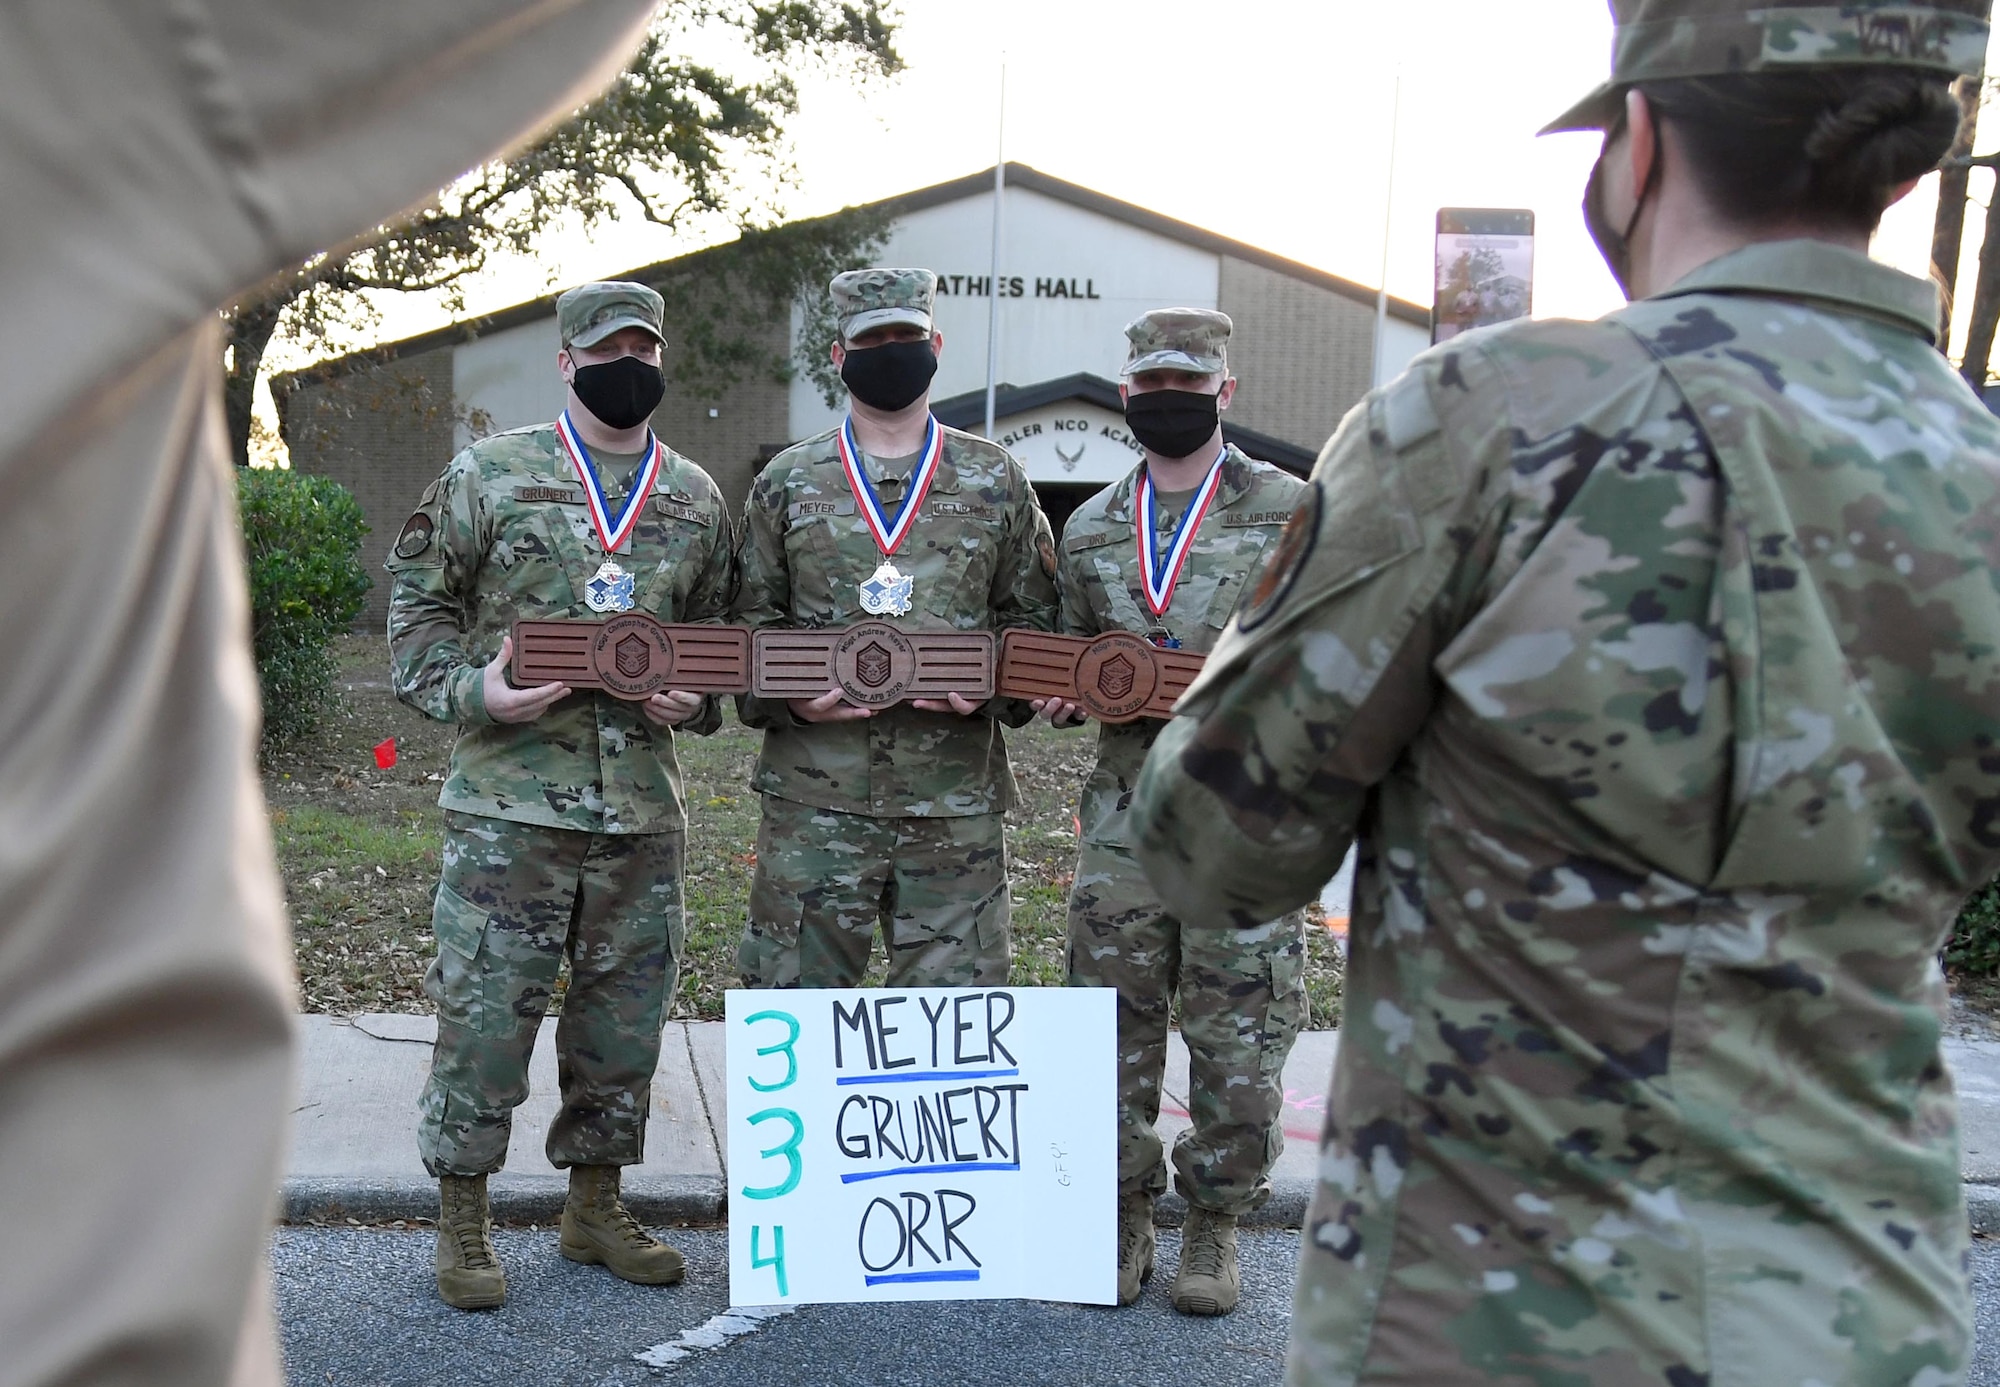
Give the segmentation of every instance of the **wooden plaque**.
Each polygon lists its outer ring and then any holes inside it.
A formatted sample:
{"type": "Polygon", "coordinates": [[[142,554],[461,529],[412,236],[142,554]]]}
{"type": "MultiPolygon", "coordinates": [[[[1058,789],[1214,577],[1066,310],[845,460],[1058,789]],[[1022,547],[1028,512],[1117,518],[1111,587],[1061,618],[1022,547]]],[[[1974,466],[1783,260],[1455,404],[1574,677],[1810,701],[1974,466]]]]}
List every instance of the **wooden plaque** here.
{"type": "Polygon", "coordinates": [[[865,621],[848,627],[819,630],[759,629],[752,635],[752,692],[763,698],[816,698],[837,687],[856,706],[880,708],[913,698],[940,698],[954,692],[967,699],[982,703],[994,693],[995,642],[992,632],[908,631],[883,621],[865,621]]]}
{"type": "Polygon", "coordinates": [[[741,693],[749,691],[750,632],[744,627],[662,623],[643,613],[626,613],[603,621],[525,620],[514,623],[511,677],[519,688],[560,681],[574,688],[602,689],[621,699],[640,702],[656,692],[675,690],[705,694],[741,693]]]}
{"type": "Polygon", "coordinates": [[[998,690],[1003,696],[1027,699],[1059,698],[1078,703],[1093,718],[1118,725],[1141,717],[1170,718],[1174,704],[1199,673],[1204,656],[1158,647],[1134,633],[1118,631],[1091,637],[1052,635],[1021,630],[1004,632],[998,690]]]}

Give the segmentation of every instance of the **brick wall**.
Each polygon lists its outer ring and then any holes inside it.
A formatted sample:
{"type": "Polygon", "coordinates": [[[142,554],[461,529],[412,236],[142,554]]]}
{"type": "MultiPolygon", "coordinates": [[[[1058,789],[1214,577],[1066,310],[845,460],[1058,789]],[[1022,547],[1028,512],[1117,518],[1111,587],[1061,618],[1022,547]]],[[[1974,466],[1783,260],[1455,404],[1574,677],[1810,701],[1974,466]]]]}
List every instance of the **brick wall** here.
{"type": "Polygon", "coordinates": [[[1226,255],[1221,260],[1219,305],[1235,322],[1228,359],[1240,386],[1228,414],[1235,422],[1315,451],[1332,433],[1342,415],[1368,391],[1372,374],[1374,309],[1333,291],[1226,255]]]}
{"type": "MultiPolygon", "coordinates": [[[[666,445],[705,468],[720,488],[733,516],[738,516],[766,452],[790,444],[788,387],[763,375],[723,389],[716,398],[704,398],[677,384],[672,377],[678,348],[670,342],[663,363],[668,374],[667,395],[653,417],[654,428],[666,445]]],[[[781,357],[789,348],[789,323],[781,321],[761,330],[758,347],[781,357]]],[[[676,336],[669,325],[668,338],[676,336]]]]}
{"type": "Polygon", "coordinates": [[[296,470],[332,477],[353,492],[371,529],[362,546],[362,561],[374,584],[357,625],[380,632],[386,623],[387,591],[382,562],[402,523],[428,486],[443,470],[453,451],[452,349],[448,346],[355,369],[334,379],[302,378],[281,403],[282,429],[296,470]]]}
{"type": "MultiPolygon", "coordinates": [[[[422,353],[361,366],[331,379],[302,378],[281,407],[285,435],[295,469],[332,477],[353,491],[371,529],[363,544],[363,562],[376,583],[358,622],[365,629],[380,629],[386,620],[387,598],[382,562],[403,520],[454,453],[457,406],[452,390],[453,346],[447,345],[422,353]]],[[[670,447],[701,465],[714,478],[733,514],[738,515],[766,452],[789,443],[787,386],[765,378],[742,381],[707,399],[671,381],[674,351],[670,346],[665,364],[670,376],[667,396],[653,418],[654,429],[670,447]]],[[[782,322],[770,328],[771,347],[782,350],[789,329],[782,322]]]]}

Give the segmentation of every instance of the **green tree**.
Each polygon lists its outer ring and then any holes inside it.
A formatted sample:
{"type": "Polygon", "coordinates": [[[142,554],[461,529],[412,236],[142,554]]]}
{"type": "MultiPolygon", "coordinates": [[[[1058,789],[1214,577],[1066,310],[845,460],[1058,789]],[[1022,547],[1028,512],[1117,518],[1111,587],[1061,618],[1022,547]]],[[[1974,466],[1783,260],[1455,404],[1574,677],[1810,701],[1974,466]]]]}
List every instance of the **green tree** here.
{"type": "Polygon", "coordinates": [[[661,226],[682,230],[711,217],[725,217],[743,233],[737,251],[707,265],[745,293],[736,299],[690,290],[678,307],[697,315],[684,329],[690,349],[675,367],[681,384],[717,389],[756,370],[783,374],[791,364],[752,344],[758,332],[789,312],[797,292],[823,289],[828,267],[850,264],[880,242],[882,219],[851,212],[773,230],[781,212],[776,197],[749,190],[789,186],[782,135],[799,102],[793,73],[810,69],[843,71],[858,80],[893,74],[902,67],[882,0],[667,0],[634,60],[602,97],[524,148],[467,174],[414,214],[341,250],[314,258],[245,294],[226,314],[225,407],[237,462],[247,462],[255,385],[271,340],[281,326],[309,349],[322,349],[373,322],[370,293],[438,291],[451,311],[462,312],[464,283],[500,254],[529,254],[542,234],[558,224],[587,228],[634,214],[661,226]],[[698,30],[705,48],[726,35],[737,48],[735,73],[686,57],[698,30]]]}

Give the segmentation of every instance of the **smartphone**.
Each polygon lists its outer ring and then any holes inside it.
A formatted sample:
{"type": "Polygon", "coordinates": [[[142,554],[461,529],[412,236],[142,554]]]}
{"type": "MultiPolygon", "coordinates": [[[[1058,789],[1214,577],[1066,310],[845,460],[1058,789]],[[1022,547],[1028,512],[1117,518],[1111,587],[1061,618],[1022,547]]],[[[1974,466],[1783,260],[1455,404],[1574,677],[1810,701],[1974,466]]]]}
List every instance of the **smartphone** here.
{"type": "Polygon", "coordinates": [[[1529,316],[1532,306],[1534,211],[1527,209],[1441,208],[1436,217],[1435,287],[1431,340],[1434,345],[1469,329],[1529,316]]]}

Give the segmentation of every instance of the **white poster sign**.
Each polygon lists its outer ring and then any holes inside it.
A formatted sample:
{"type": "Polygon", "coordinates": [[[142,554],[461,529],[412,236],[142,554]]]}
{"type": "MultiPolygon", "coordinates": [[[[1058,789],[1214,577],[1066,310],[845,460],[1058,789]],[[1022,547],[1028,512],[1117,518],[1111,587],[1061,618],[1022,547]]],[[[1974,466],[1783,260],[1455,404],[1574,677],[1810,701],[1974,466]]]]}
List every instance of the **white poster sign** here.
{"type": "Polygon", "coordinates": [[[725,997],[731,1301],[738,1305],[871,1301],[1024,1298],[1103,1304],[1116,1301],[1115,994],[1108,988],[729,991],[725,997]]]}

